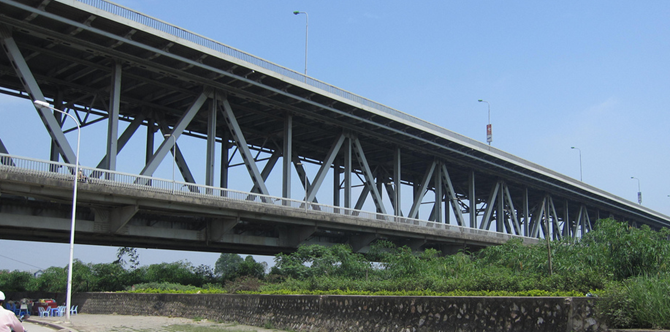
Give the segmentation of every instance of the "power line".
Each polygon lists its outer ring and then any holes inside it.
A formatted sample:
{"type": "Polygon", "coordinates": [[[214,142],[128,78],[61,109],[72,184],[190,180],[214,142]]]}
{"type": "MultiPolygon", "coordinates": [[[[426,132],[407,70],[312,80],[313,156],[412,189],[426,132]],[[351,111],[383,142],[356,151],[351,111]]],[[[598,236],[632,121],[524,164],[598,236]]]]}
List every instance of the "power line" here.
{"type": "Polygon", "coordinates": [[[2,257],[13,261],[16,262],[30,266],[41,270],[45,270],[43,268],[21,261],[14,259],[13,258],[2,255],[0,255],[0,257],[2,257]]]}

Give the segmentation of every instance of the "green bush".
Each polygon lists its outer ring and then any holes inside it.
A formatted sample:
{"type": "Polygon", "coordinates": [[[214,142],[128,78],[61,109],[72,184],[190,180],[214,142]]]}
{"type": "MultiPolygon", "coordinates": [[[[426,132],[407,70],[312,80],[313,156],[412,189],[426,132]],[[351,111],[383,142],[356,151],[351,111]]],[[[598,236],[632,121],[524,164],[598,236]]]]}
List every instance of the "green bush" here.
{"type": "Polygon", "coordinates": [[[639,328],[670,329],[670,274],[655,276],[642,276],[629,279],[622,282],[611,282],[601,294],[602,299],[596,303],[598,310],[607,320],[609,326],[619,328],[639,328]]]}
{"type": "Polygon", "coordinates": [[[30,285],[34,278],[33,275],[27,272],[18,271],[18,270],[10,272],[5,270],[6,271],[0,271],[0,290],[7,292],[21,292],[29,290],[30,285]]]}
{"type": "Polygon", "coordinates": [[[151,292],[160,291],[158,292],[167,291],[183,292],[194,291],[198,291],[203,289],[198,287],[190,285],[184,285],[175,283],[163,282],[149,282],[130,286],[126,287],[125,291],[131,291],[143,293],[144,292],[151,292]]]}

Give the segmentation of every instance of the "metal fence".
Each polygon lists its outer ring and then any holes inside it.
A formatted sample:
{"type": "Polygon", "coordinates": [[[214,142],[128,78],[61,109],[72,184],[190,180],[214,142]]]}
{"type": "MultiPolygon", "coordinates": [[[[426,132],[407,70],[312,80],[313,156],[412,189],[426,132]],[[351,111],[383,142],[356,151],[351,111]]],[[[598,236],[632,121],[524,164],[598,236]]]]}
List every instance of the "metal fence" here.
{"type": "Polygon", "coordinates": [[[322,213],[342,215],[351,218],[359,218],[378,221],[384,223],[398,223],[462,233],[480,235],[498,239],[525,238],[521,236],[422,220],[365,211],[292,199],[271,196],[191,183],[175,181],[151,177],[80,166],[83,176],[75,176],[74,165],[3,154],[0,154],[0,172],[21,174],[50,179],[69,181],[74,181],[77,177],[79,182],[95,185],[161,193],[173,195],[223,200],[242,201],[249,204],[271,204],[279,208],[301,210],[307,213],[322,213]]]}

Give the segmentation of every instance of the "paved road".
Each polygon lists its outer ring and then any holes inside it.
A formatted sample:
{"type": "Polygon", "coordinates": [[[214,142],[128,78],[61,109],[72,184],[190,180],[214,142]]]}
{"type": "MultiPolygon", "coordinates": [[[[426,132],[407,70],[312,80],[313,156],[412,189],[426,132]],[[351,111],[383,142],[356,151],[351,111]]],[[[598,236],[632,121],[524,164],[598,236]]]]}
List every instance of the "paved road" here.
{"type": "Polygon", "coordinates": [[[23,325],[31,332],[55,331],[88,332],[166,332],[195,331],[212,332],[221,331],[236,332],[276,332],[281,330],[270,329],[241,325],[234,323],[219,323],[205,320],[197,321],[192,319],[164,317],[160,316],[139,316],[105,315],[79,314],[71,316],[71,322],[66,322],[64,317],[30,317],[23,325]],[[49,324],[53,329],[38,330],[32,328],[32,323],[49,324]]]}
{"type": "Polygon", "coordinates": [[[25,322],[23,323],[24,329],[28,332],[52,332],[57,331],[56,329],[38,324],[36,324],[29,322],[25,322]]]}

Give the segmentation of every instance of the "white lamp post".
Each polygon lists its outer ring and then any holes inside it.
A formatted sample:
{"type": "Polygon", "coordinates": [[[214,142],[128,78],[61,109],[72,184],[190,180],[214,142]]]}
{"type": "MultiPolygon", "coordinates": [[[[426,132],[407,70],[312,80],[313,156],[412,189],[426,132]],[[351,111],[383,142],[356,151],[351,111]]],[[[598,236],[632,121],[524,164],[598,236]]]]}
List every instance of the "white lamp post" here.
{"type": "Polygon", "coordinates": [[[582,161],[581,150],[579,148],[575,147],[571,147],[571,149],[574,149],[579,151],[580,165],[580,181],[583,182],[582,173],[582,161]]]}
{"type": "Polygon", "coordinates": [[[41,108],[48,108],[54,111],[64,114],[72,119],[77,126],[78,131],[77,142],[74,177],[72,205],[71,219],[70,242],[68,273],[66,299],[66,320],[70,321],[71,300],[72,286],[73,256],[75,229],[76,211],[77,189],[79,169],[79,161],[80,139],[81,129],[79,121],[72,115],[68,113],[50,106],[46,101],[38,100],[34,100],[34,105],[41,108]]]}
{"type": "Polygon", "coordinates": [[[479,98],[478,102],[483,102],[487,103],[488,107],[488,123],[486,129],[487,127],[487,141],[489,145],[491,145],[492,139],[492,128],[490,116],[490,103],[487,101],[480,99],[479,98]]]}
{"type": "Polygon", "coordinates": [[[306,77],[307,75],[307,69],[308,49],[308,14],[307,12],[295,11],[292,13],[295,15],[301,14],[305,14],[306,18],[306,30],[305,49],[305,64],[304,73],[306,77]]]}

